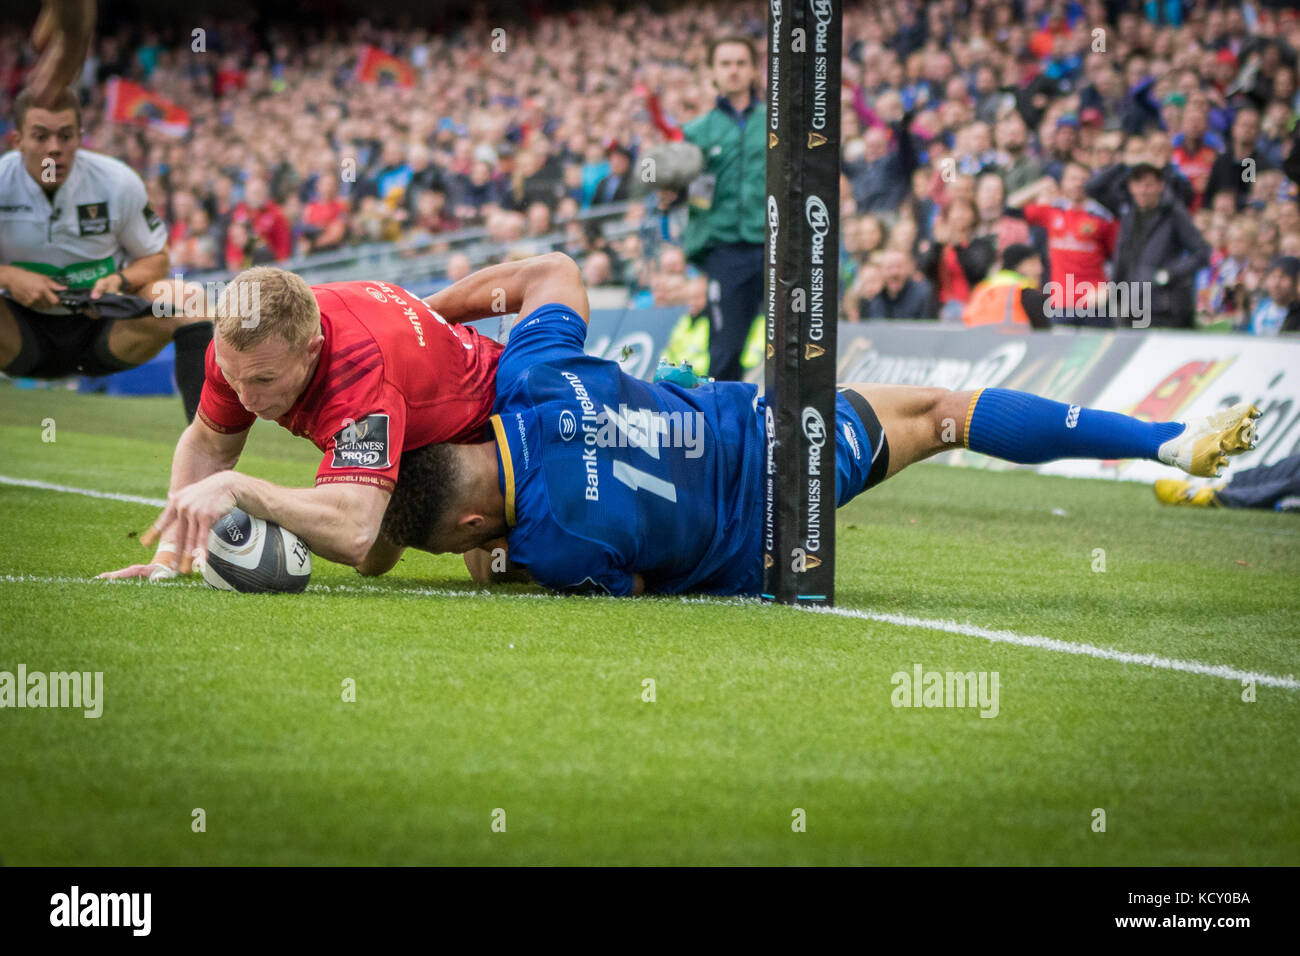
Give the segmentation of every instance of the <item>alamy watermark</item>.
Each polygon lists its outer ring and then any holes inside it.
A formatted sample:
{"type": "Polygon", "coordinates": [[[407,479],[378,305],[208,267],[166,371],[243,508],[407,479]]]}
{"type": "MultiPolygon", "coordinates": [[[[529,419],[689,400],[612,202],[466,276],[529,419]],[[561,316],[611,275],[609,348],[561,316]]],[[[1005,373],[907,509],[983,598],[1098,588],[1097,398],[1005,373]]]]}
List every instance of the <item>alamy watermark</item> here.
{"type": "Polygon", "coordinates": [[[151,931],[151,892],[100,893],[82,892],[78,885],[72,885],[68,893],[57,893],[51,896],[50,925],[54,927],[119,927],[130,928],[134,936],[148,936],[151,931]]]}
{"type": "Polygon", "coordinates": [[[62,708],[83,709],[85,718],[99,718],[103,710],[103,672],[28,672],[25,664],[19,664],[16,672],[0,671],[0,708],[62,708]]]}
{"type": "Polygon", "coordinates": [[[1076,284],[1072,273],[1067,273],[1064,283],[1053,281],[1046,283],[1043,291],[1048,297],[1045,307],[1046,315],[1053,319],[1090,318],[1107,318],[1115,320],[1115,324],[1125,323],[1136,329],[1145,329],[1151,324],[1152,283],[1139,281],[1117,282],[1080,282],[1076,284]]]}
{"type": "Polygon", "coordinates": [[[631,407],[621,403],[617,410],[604,403],[599,408],[593,401],[580,377],[571,372],[561,371],[562,375],[569,381],[579,405],[580,415],[566,409],[561,412],[557,422],[560,437],[566,441],[580,439],[586,445],[599,448],[640,448],[657,460],[661,448],[685,449],[685,457],[693,459],[702,456],[706,430],[704,417],[701,412],[667,411],[631,407]]]}
{"type": "Polygon", "coordinates": [[[186,280],[178,272],[173,279],[156,281],[150,290],[153,295],[152,311],[155,317],[180,316],[197,319],[218,317],[230,311],[241,317],[241,327],[254,329],[260,322],[260,283],[253,281],[243,281],[222,300],[229,283],[222,281],[199,282],[186,280]]]}
{"type": "Polygon", "coordinates": [[[999,714],[999,672],[953,672],[925,671],[922,664],[916,663],[911,673],[900,671],[893,674],[891,679],[894,689],[891,694],[891,702],[894,707],[955,708],[979,708],[981,718],[993,718],[999,714]]]}

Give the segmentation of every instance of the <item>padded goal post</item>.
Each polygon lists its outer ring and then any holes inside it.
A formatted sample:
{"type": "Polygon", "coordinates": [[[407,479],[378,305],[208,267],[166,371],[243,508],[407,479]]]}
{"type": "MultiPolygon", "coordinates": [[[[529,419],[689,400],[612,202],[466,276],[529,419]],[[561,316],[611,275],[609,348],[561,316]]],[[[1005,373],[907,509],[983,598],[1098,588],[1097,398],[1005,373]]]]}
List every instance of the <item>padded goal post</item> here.
{"type": "Polygon", "coordinates": [[[832,604],[834,599],[836,330],[838,317],[841,36],[841,0],[770,0],[768,13],[767,156],[767,241],[765,253],[766,333],[765,393],[766,397],[763,540],[763,598],[786,604],[832,604]]]}

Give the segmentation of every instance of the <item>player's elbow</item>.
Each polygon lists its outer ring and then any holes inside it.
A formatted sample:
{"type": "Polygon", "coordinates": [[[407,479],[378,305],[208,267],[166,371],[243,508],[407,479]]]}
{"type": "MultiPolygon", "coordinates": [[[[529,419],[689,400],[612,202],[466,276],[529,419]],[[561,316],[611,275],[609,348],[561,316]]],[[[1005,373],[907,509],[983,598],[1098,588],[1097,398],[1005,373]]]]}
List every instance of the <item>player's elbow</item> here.
{"type": "Polygon", "coordinates": [[[342,553],[343,562],[354,568],[363,575],[370,576],[382,573],[376,566],[368,564],[367,560],[373,543],[373,537],[359,533],[353,536],[349,542],[345,543],[342,553]]]}
{"type": "Polygon", "coordinates": [[[336,554],[335,560],[352,567],[363,575],[368,575],[381,573],[387,568],[379,568],[380,562],[373,560],[371,553],[378,535],[378,528],[372,528],[335,510],[331,525],[339,530],[331,548],[336,554]]]}
{"type": "Polygon", "coordinates": [[[550,276],[581,282],[582,276],[581,268],[575,259],[563,251],[554,251],[537,257],[536,261],[539,267],[544,270],[550,276]]]}

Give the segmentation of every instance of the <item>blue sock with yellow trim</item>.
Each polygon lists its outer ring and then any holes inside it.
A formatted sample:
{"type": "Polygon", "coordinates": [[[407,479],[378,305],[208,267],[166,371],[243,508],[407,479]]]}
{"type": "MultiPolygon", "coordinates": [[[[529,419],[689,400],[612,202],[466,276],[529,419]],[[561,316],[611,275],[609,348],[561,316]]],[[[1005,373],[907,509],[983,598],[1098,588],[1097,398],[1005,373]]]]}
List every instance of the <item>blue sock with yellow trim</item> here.
{"type": "Polygon", "coordinates": [[[1065,404],[1024,392],[998,388],[985,388],[975,394],[968,418],[965,445],[973,451],[1021,464],[1036,464],[1063,458],[1123,459],[1132,458],[1156,459],[1160,444],[1182,433],[1186,426],[1181,423],[1143,421],[1126,415],[1065,404]]]}

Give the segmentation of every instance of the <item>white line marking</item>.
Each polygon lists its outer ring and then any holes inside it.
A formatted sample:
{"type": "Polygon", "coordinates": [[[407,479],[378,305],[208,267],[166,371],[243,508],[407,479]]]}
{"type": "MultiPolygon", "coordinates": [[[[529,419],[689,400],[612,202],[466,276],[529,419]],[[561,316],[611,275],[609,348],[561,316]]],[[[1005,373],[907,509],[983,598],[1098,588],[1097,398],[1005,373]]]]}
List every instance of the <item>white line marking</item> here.
{"type": "MultiPolygon", "coordinates": [[[[1002,630],[994,630],[957,622],[846,608],[802,607],[798,611],[943,632],[984,639],[993,643],[1003,643],[1150,667],[1238,681],[1252,680],[1261,685],[1300,691],[1300,681],[1292,675],[1282,676],[1148,654],[1135,653],[1002,630]]],[[[487,598],[495,600],[614,600],[602,597],[568,597],[538,592],[503,594],[482,590],[448,589],[418,587],[389,588],[372,585],[314,584],[307,588],[309,593],[374,594],[391,597],[487,598]]],[[[99,583],[93,578],[0,574],[0,584],[32,583],[62,585],[99,583]]],[[[679,603],[760,608],[764,602],[751,598],[680,597],[679,603]]],[[[205,586],[197,581],[171,581],[150,586],[199,588],[205,586]]],[[[143,587],[147,583],[139,578],[125,581],[143,587]]],[[[105,582],[120,585],[123,581],[105,582]]]]}
{"type": "Polygon", "coordinates": [[[1128,652],[1093,645],[1069,642],[1037,635],[1023,635],[1004,630],[993,630],[953,621],[918,618],[905,615],[866,611],[848,608],[804,607],[807,612],[893,624],[980,638],[995,643],[1004,643],[1151,667],[1217,677],[1237,681],[1252,680],[1262,685],[1290,689],[1300,689],[1300,682],[1293,675],[1277,676],[1259,672],[1245,671],[1225,665],[1216,665],[1164,657],[1153,654],[1128,652]]]}
{"type": "Polygon", "coordinates": [[[39,480],[23,479],[0,475],[0,485],[7,485],[83,495],[87,497],[147,505],[162,508],[166,508],[167,500],[118,493],[104,492],[44,482],[39,480]]]}
{"type": "MultiPolygon", "coordinates": [[[[969,624],[848,608],[814,607],[798,608],[802,611],[981,638],[992,643],[1003,643],[1156,668],[1238,681],[1252,680],[1261,685],[1295,690],[1300,689],[1300,681],[1292,675],[1280,676],[1194,661],[1185,661],[1153,654],[1141,654],[1033,635],[1023,635],[1010,631],[988,629],[969,624]]],[[[308,591],[319,593],[373,593],[391,596],[474,598],[482,597],[535,599],[560,598],[555,595],[532,593],[503,595],[481,590],[461,590],[426,588],[387,588],[370,585],[317,585],[308,586],[308,591]]],[[[0,483],[84,495],[90,497],[165,507],[165,500],[90,490],[0,475],[0,483]]],[[[0,583],[37,583],[58,584],[93,583],[96,579],[23,575],[0,575],[0,583]]],[[[742,606],[762,606],[762,601],[750,598],[682,597],[682,603],[742,606]]],[[[138,585],[144,585],[142,579],[134,579],[138,585]]],[[[191,582],[175,582],[183,586],[191,582]]]]}

